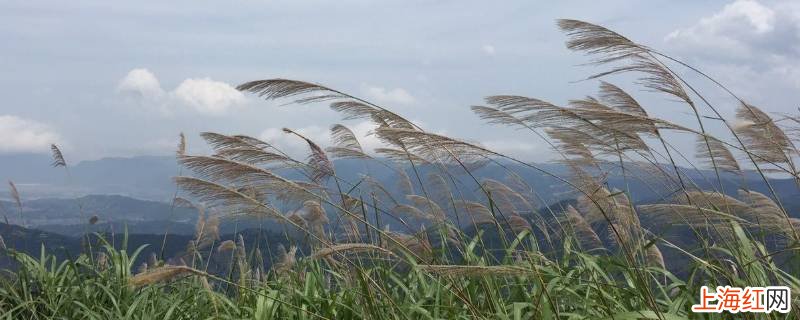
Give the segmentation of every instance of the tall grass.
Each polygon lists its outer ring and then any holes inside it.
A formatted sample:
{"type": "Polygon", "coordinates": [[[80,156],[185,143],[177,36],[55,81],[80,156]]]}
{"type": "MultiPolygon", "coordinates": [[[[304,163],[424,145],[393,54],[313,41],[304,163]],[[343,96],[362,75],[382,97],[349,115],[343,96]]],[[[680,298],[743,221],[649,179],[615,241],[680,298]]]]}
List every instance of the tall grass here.
{"type": "MultiPolygon", "coordinates": [[[[595,64],[609,69],[587,79],[599,79],[622,73],[633,73],[644,87],[677,100],[673,108],[693,114],[693,122],[684,124],[654,117],[625,88],[600,80],[598,96],[570,101],[566,107],[521,95],[493,95],[471,110],[488,124],[518,128],[553,148],[571,174],[559,175],[525,161],[458,138],[432,133],[383,106],[319,84],[285,79],[253,80],[237,88],[267,98],[298,104],[328,104],[346,119],[367,119],[375,124],[374,134],[384,145],[372,154],[364,150],[354,133],[343,124],[332,125],[333,146],[324,150],[314,141],[286,127],[285,132],[310,148],[308,159],[295,159],[267,142],[249,136],[202,133],[202,137],[215,151],[210,155],[188,155],[183,139],[177,159],[192,175],[174,178],[188,200],[176,198],[173,205],[193,205],[202,210],[195,237],[183,255],[167,262],[154,258],[142,266],[131,265],[137,254],[105,244],[102,250],[59,263],[44,253],[38,259],[7,249],[21,267],[0,282],[0,311],[8,319],[95,318],[411,319],[540,319],[668,319],[701,318],[689,310],[698,300],[701,286],[789,286],[797,297],[800,289],[798,247],[800,221],[787,212],[771,184],[772,175],[791,178],[800,186],[795,143],[798,117],[786,114],[778,121],[709,78],[740,102],[735,119],[725,119],[708,99],[675,70],[679,68],[707,76],[691,66],[605,28],[581,21],[560,19],[558,26],[568,34],[567,48],[588,53],[595,64]],[[263,248],[242,239],[219,242],[219,222],[246,216],[283,224],[287,247],[266,254],[274,258],[272,268],[265,268],[263,248]],[[576,204],[555,208],[521,177],[520,168],[545,174],[569,187],[576,204]],[[689,166],[710,168],[711,190],[702,190],[681,164],[692,157],[676,149],[665,136],[675,132],[696,137],[697,151],[689,166]],[[627,183],[640,180],[663,195],[660,203],[638,204],[631,200],[631,190],[611,188],[605,178],[620,174],[627,183]],[[333,159],[355,159],[364,163],[364,173],[355,182],[338,175],[333,159]],[[506,180],[481,179],[476,170],[488,165],[506,169],[506,180]],[[228,256],[228,272],[208,274],[211,256],[228,256]],[[743,178],[755,172],[769,189],[768,195],[751,190],[743,178]],[[390,167],[396,186],[371,175],[370,166],[390,167]],[[707,122],[721,123],[728,131],[723,135],[710,135],[707,122]],[[739,175],[739,190],[724,190],[725,182],[739,175]],[[667,236],[676,229],[681,238],[667,236]]],[[[743,314],[745,318],[785,318],[785,314],[743,314]]],[[[799,304],[795,298],[791,317],[797,319],[799,304]]]]}

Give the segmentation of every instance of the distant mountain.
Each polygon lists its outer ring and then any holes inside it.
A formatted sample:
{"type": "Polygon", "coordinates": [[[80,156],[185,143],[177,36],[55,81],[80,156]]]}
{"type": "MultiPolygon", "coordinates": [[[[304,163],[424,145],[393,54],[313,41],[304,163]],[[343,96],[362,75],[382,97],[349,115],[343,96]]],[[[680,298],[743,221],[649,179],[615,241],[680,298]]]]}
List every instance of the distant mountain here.
{"type": "MultiPolygon", "coordinates": [[[[172,156],[149,156],[126,158],[111,158],[81,162],[69,168],[70,176],[61,168],[51,168],[49,157],[44,155],[0,155],[0,180],[14,180],[22,195],[24,224],[67,235],[81,234],[86,228],[86,219],[94,215],[98,215],[99,223],[88,228],[91,232],[128,229],[134,232],[154,233],[175,232],[182,234],[191,234],[196,216],[195,210],[184,208],[172,208],[169,204],[177,189],[170,178],[188,172],[180,170],[172,156]]],[[[541,207],[576,197],[575,193],[562,181],[538,170],[515,163],[501,162],[503,166],[490,164],[473,171],[471,177],[458,167],[452,168],[453,178],[452,188],[468,199],[484,198],[472,178],[505,180],[509,169],[515,172],[535,190],[541,207]]],[[[640,169],[631,164],[626,165],[626,177],[622,178],[619,170],[606,163],[610,173],[607,177],[608,187],[629,190],[635,203],[663,202],[679,192],[675,186],[665,183],[665,179],[651,169],[640,169]]],[[[742,184],[753,190],[769,194],[766,184],[755,173],[747,172],[743,175],[722,174],[722,185],[717,184],[714,171],[682,169],[689,187],[696,186],[704,190],[717,189],[733,195],[742,184]]],[[[349,160],[336,160],[335,165],[337,174],[344,181],[342,187],[346,189],[359,182],[363,173],[368,172],[400,200],[404,197],[399,191],[395,172],[373,161],[349,160]]],[[[771,179],[770,183],[792,215],[800,217],[800,191],[791,179],[771,179]]],[[[406,170],[418,194],[423,194],[422,184],[428,184],[427,175],[438,170],[429,166],[420,166],[416,168],[423,183],[418,182],[416,173],[407,166],[406,170]]],[[[12,223],[21,223],[13,203],[0,201],[0,213],[12,223]]],[[[564,165],[551,163],[534,164],[542,170],[567,178],[570,173],[564,165]]],[[[292,179],[302,179],[301,175],[295,171],[279,172],[292,179]]],[[[243,228],[259,226],[258,222],[250,221],[237,225],[243,228]]],[[[0,199],[7,197],[7,188],[0,188],[0,199]]],[[[665,166],[659,169],[671,173],[673,168],[665,166]]],[[[298,208],[286,207],[280,209],[293,210],[298,208]]],[[[269,227],[280,228],[269,223],[269,227]]],[[[328,182],[333,187],[333,179],[328,182]]]]}
{"type": "MultiPolygon", "coordinates": [[[[152,200],[167,201],[171,199],[176,189],[171,179],[180,172],[174,157],[164,156],[143,156],[127,158],[108,158],[81,162],[69,167],[69,177],[63,168],[52,168],[51,159],[48,155],[0,155],[0,178],[4,181],[10,180],[15,182],[22,196],[27,199],[76,197],[91,194],[112,194],[152,200]]],[[[0,195],[7,195],[7,191],[3,189],[0,195]]]]}
{"type": "Polygon", "coordinates": [[[195,209],[180,207],[173,207],[167,203],[137,199],[115,195],[91,195],[73,199],[63,199],[49,198],[29,200],[23,200],[23,209],[20,217],[15,203],[7,201],[0,201],[0,205],[3,209],[0,213],[5,214],[4,218],[13,223],[27,226],[88,224],[90,217],[97,216],[100,223],[125,221],[129,222],[154,221],[158,220],[191,223],[196,219],[197,213],[195,209]]]}

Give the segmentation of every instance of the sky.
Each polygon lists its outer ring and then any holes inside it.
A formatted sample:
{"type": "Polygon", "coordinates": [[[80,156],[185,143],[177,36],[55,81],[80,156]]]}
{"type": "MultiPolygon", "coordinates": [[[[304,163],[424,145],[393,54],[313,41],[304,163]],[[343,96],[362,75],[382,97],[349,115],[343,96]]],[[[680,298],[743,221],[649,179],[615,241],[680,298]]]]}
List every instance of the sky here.
{"type": "MultiPolygon", "coordinates": [[[[545,144],[530,134],[483,123],[468,109],[489,95],[508,94],[531,96],[559,104],[596,93],[597,81],[580,81],[602,69],[584,65],[590,58],[568,50],[554,20],[561,18],[579,19],[609,27],[634,40],[689,62],[729,86],[746,100],[770,112],[797,112],[800,84],[800,5],[795,1],[740,0],[706,1],[422,1],[280,1],[258,0],[210,1],[56,1],[4,0],[0,4],[0,155],[49,152],[51,142],[59,145],[69,161],[128,156],[174,154],[180,131],[186,134],[190,152],[209,152],[197,134],[204,131],[251,135],[274,143],[297,155],[306,147],[279,129],[289,126],[324,145],[329,144],[328,127],[341,122],[354,129],[368,149],[378,145],[367,122],[346,121],[323,105],[295,106],[261,100],[233,89],[239,84],[255,79],[286,78],[316,82],[374,101],[420,124],[426,130],[448,134],[532,161],[545,161],[553,155],[545,144]]],[[[654,115],[691,125],[688,107],[636,87],[633,79],[622,77],[608,80],[632,90],[654,115]]],[[[688,74],[726,116],[732,116],[737,104],[703,80],[688,74]]]]}

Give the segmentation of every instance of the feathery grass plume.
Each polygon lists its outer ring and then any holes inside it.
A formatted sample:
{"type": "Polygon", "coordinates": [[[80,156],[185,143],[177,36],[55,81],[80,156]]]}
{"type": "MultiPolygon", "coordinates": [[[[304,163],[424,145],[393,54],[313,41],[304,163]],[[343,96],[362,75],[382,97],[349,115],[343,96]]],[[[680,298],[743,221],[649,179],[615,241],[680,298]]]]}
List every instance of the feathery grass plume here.
{"type": "Polygon", "coordinates": [[[53,161],[51,164],[54,167],[65,167],[68,165],[67,164],[63,155],[61,151],[57,145],[55,144],[51,144],[51,150],[53,161]]]}
{"type": "Polygon", "coordinates": [[[196,197],[201,201],[206,201],[212,206],[222,209],[233,214],[243,214],[270,218],[283,219],[283,215],[273,207],[267,203],[262,202],[234,189],[209,181],[201,179],[189,177],[177,177],[173,179],[181,189],[196,197]]]}
{"type": "MultiPolygon", "coordinates": [[[[747,202],[754,211],[755,216],[763,219],[767,217],[784,218],[783,210],[781,208],[773,199],[764,194],[754,191],[741,189],[737,191],[740,197],[747,202]]],[[[746,207],[748,205],[743,203],[746,207]]]]}
{"type": "Polygon", "coordinates": [[[104,252],[99,252],[96,259],[95,259],[97,267],[98,270],[102,272],[103,271],[107,270],[109,267],[108,255],[104,252]]]}
{"type": "Polygon", "coordinates": [[[571,228],[582,249],[586,251],[605,248],[600,238],[590,225],[578,211],[573,206],[569,205],[564,212],[565,225],[571,228]]]}
{"type": "Polygon", "coordinates": [[[18,212],[20,221],[21,222],[19,223],[24,225],[22,214],[23,208],[23,206],[19,192],[14,182],[10,180],[8,182],[10,190],[10,195],[11,197],[14,201],[17,207],[18,212]]]}
{"type": "Polygon", "coordinates": [[[319,202],[314,200],[308,200],[303,203],[303,211],[304,209],[303,217],[306,222],[310,232],[312,232],[317,238],[325,240],[324,226],[330,222],[323,208],[319,202]]]}
{"type": "Polygon", "coordinates": [[[793,145],[791,141],[782,129],[774,123],[771,117],[756,107],[748,104],[743,103],[737,108],[736,115],[739,122],[733,129],[739,135],[751,153],[755,155],[755,162],[762,164],[770,164],[791,163],[790,156],[786,153],[793,149],[793,145]]]}
{"type": "Polygon", "coordinates": [[[415,193],[413,185],[407,173],[402,169],[396,170],[397,178],[396,185],[399,191],[404,195],[410,195],[415,193]]]}
{"type": "Polygon", "coordinates": [[[280,274],[284,274],[293,268],[296,263],[296,258],[297,246],[290,246],[290,249],[287,251],[283,245],[279,244],[277,249],[278,253],[277,256],[278,262],[274,263],[272,268],[276,273],[280,274]]]}
{"type": "Polygon", "coordinates": [[[597,161],[592,151],[584,142],[583,137],[583,133],[571,128],[563,127],[550,127],[545,132],[550,138],[557,141],[558,149],[557,151],[568,157],[568,161],[580,166],[597,166],[597,161]]]}
{"type": "Polygon", "coordinates": [[[649,116],[645,109],[629,94],[621,88],[606,81],[601,81],[599,97],[604,103],[610,107],[618,111],[629,114],[644,117],[649,117],[649,116]]]}
{"type": "Polygon", "coordinates": [[[281,79],[251,81],[237,86],[238,90],[254,93],[266,99],[275,99],[296,97],[300,96],[294,103],[303,104],[327,101],[333,101],[330,105],[331,109],[346,115],[345,119],[371,118],[377,125],[386,124],[392,127],[411,129],[415,127],[410,121],[394,113],[347,94],[318,84],[294,80],[281,79]]]}
{"type": "Polygon", "coordinates": [[[430,199],[422,196],[409,194],[410,195],[406,195],[406,199],[412,202],[415,207],[423,211],[427,212],[429,217],[431,221],[441,222],[446,219],[446,215],[444,211],[437,203],[430,199]]]}
{"type": "Polygon", "coordinates": [[[406,252],[407,249],[412,255],[420,258],[426,261],[432,257],[433,253],[432,247],[424,233],[418,233],[414,235],[410,235],[398,232],[389,231],[388,227],[381,233],[381,237],[386,238],[382,243],[389,250],[396,252],[406,252]]]}
{"type": "Polygon", "coordinates": [[[259,165],[272,166],[272,168],[284,168],[303,167],[303,164],[284,155],[262,150],[263,149],[245,148],[232,148],[228,149],[220,150],[215,153],[215,156],[246,163],[254,165],[259,165]]]}
{"type": "Polygon", "coordinates": [[[589,77],[589,79],[594,79],[603,77],[614,74],[634,72],[644,74],[638,78],[644,87],[652,90],[670,95],[679,99],[685,102],[695,109],[694,102],[674,74],[667,69],[660,63],[642,55],[633,55],[628,58],[632,61],[627,64],[589,77]]]}
{"type": "Polygon", "coordinates": [[[651,244],[653,245],[648,246],[646,250],[645,256],[645,260],[649,266],[656,267],[661,269],[665,269],[665,262],[661,251],[656,244],[651,244]]]}
{"type": "Polygon", "coordinates": [[[217,240],[219,240],[219,217],[207,217],[205,207],[201,206],[196,206],[198,213],[198,217],[195,226],[195,234],[194,239],[190,244],[190,249],[197,250],[207,247],[217,240]]]}
{"type": "Polygon", "coordinates": [[[458,265],[426,265],[422,264],[415,267],[425,272],[443,276],[465,277],[486,276],[532,276],[536,274],[535,271],[519,267],[509,266],[480,266],[458,265]]]}
{"type": "Polygon", "coordinates": [[[285,203],[302,203],[309,200],[316,200],[320,198],[328,198],[325,187],[315,183],[297,180],[281,181],[279,180],[255,186],[272,193],[275,201],[281,201],[285,203]]]}
{"type": "Polygon", "coordinates": [[[696,156],[704,164],[708,167],[713,168],[715,165],[718,169],[737,174],[741,174],[740,166],[735,157],[722,141],[712,137],[708,137],[698,136],[696,144],[696,156]]]}
{"type": "Polygon", "coordinates": [[[393,204],[397,204],[398,202],[392,195],[390,191],[386,189],[380,181],[373,177],[368,175],[361,175],[360,181],[367,187],[366,190],[373,194],[382,198],[386,198],[390,200],[393,204]]]}
{"type": "Polygon", "coordinates": [[[222,242],[217,246],[216,250],[218,253],[230,251],[235,249],[236,245],[234,241],[232,240],[226,240],[222,242]]]}
{"type": "Polygon", "coordinates": [[[499,181],[492,179],[486,178],[481,181],[482,186],[494,196],[498,195],[502,195],[504,199],[510,201],[509,206],[515,210],[512,211],[534,211],[534,205],[524,196],[507,185],[499,181]]]}
{"type": "Polygon", "coordinates": [[[236,238],[237,239],[235,249],[235,257],[237,264],[239,272],[240,278],[240,282],[242,282],[246,279],[247,275],[250,271],[249,266],[247,262],[247,253],[245,243],[242,234],[238,234],[236,238]]]}
{"type": "Polygon", "coordinates": [[[475,168],[485,163],[487,157],[493,153],[485,148],[469,143],[444,136],[410,129],[378,127],[375,132],[380,139],[384,141],[388,141],[392,140],[399,141],[410,151],[417,154],[423,158],[428,160],[446,165],[462,165],[469,168],[475,168]]]}
{"type": "Polygon", "coordinates": [[[201,271],[185,266],[166,265],[161,267],[150,269],[143,273],[140,273],[130,278],[128,282],[132,287],[139,288],[145,286],[169,281],[181,276],[192,274],[203,276],[207,275],[201,271]]]}
{"type": "Polygon", "coordinates": [[[397,204],[392,210],[393,213],[401,217],[406,216],[417,220],[428,221],[433,221],[434,217],[431,215],[416,207],[409,205],[401,204],[397,204]]]}
{"type": "Polygon", "coordinates": [[[446,179],[440,174],[436,172],[430,172],[427,176],[425,180],[427,181],[430,196],[433,200],[437,201],[438,204],[443,205],[450,202],[449,201],[452,196],[450,185],[446,179]]]}
{"type": "Polygon", "coordinates": [[[316,260],[328,257],[335,254],[351,253],[370,252],[376,252],[391,255],[395,255],[390,251],[385,249],[374,245],[362,243],[344,243],[342,244],[332,245],[332,246],[319,249],[310,255],[309,258],[313,260],[316,260]]]}
{"type": "Polygon", "coordinates": [[[479,202],[464,200],[459,200],[454,201],[456,206],[460,211],[466,212],[469,216],[469,222],[476,227],[485,224],[495,224],[496,220],[491,210],[479,202]]]}
{"type": "Polygon", "coordinates": [[[610,240],[620,248],[626,245],[630,248],[637,247],[642,240],[642,231],[639,216],[632,206],[627,194],[615,188],[610,195],[611,205],[607,214],[611,220],[609,227],[609,232],[610,240]]]}
{"type": "Polygon", "coordinates": [[[597,145],[604,146],[611,146],[613,153],[617,153],[619,149],[647,150],[648,146],[635,132],[647,129],[639,129],[635,131],[625,131],[616,129],[616,125],[622,124],[636,128],[651,128],[653,125],[651,120],[614,111],[592,99],[573,101],[573,107],[577,104],[581,108],[568,108],[557,106],[551,103],[538,99],[520,96],[506,95],[486,97],[487,103],[494,106],[503,111],[516,116],[530,128],[544,128],[553,127],[570,128],[585,137],[590,137],[586,140],[577,140],[585,143],[590,140],[594,140],[597,145]],[[623,145],[616,148],[615,144],[623,145]],[[590,109],[588,105],[595,106],[590,109]]]}
{"type": "Polygon", "coordinates": [[[472,106],[471,109],[474,113],[478,115],[480,119],[487,120],[487,124],[496,124],[514,126],[525,128],[527,127],[525,122],[511,114],[505,111],[495,108],[484,106],[472,106]]]}
{"type": "Polygon", "coordinates": [[[607,218],[613,221],[614,219],[614,211],[617,207],[615,203],[611,192],[599,183],[596,189],[593,184],[587,184],[584,191],[588,191],[580,195],[577,200],[578,208],[584,214],[587,221],[591,224],[607,222],[607,218]]]}
{"type": "Polygon", "coordinates": [[[186,140],[185,136],[183,132],[180,132],[179,137],[179,142],[177,146],[176,154],[180,156],[181,155],[185,155],[186,151],[186,140]]]}
{"type": "Polygon", "coordinates": [[[22,206],[22,202],[21,199],[20,194],[14,182],[10,180],[7,182],[9,183],[10,193],[11,198],[12,198],[19,209],[21,210],[22,206]]]}
{"type": "Polygon", "coordinates": [[[507,114],[515,117],[530,127],[537,128],[547,127],[580,122],[579,117],[572,111],[543,100],[521,96],[509,95],[498,95],[485,98],[486,103],[493,106],[499,110],[506,112],[507,114]]]}
{"type": "Polygon", "coordinates": [[[245,138],[238,136],[229,136],[212,132],[203,132],[199,134],[206,142],[210,146],[216,151],[227,149],[239,149],[237,148],[247,149],[251,148],[256,149],[263,149],[272,146],[264,142],[254,138],[245,139],[245,138]]]}
{"type": "Polygon", "coordinates": [[[280,166],[286,166],[299,165],[299,163],[283,154],[267,151],[268,148],[274,148],[267,143],[257,139],[245,136],[228,136],[216,133],[209,132],[205,132],[200,134],[206,142],[214,149],[217,156],[236,161],[240,161],[255,165],[269,165],[276,164],[280,166]]]}
{"type": "Polygon", "coordinates": [[[253,185],[278,181],[285,181],[269,170],[249,164],[219,157],[199,156],[190,156],[187,155],[178,157],[178,163],[195,173],[196,176],[208,178],[218,182],[236,184],[240,186],[253,185]]]}
{"type": "Polygon", "coordinates": [[[196,206],[189,200],[179,196],[173,198],[173,205],[177,207],[188,208],[196,208],[196,206]]]}
{"type": "Polygon", "coordinates": [[[329,159],[321,147],[308,138],[288,128],[283,128],[283,132],[295,135],[306,141],[311,151],[310,155],[308,157],[308,164],[311,169],[311,180],[316,183],[319,183],[328,177],[335,175],[333,164],[329,159]]]}
{"type": "Polygon", "coordinates": [[[593,62],[597,63],[605,63],[626,58],[632,55],[642,54],[647,52],[647,48],[642,46],[619,34],[613,31],[601,26],[578,20],[564,19],[557,20],[558,27],[570,37],[566,43],[566,47],[571,50],[578,51],[583,51],[590,55],[599,55],[603,57],[593,62]]]}
{"type": "Polygon", "coordinates": [[[735,215],[747,219],[753,215],[749,205],[735,198],[718,192],[696,191],[687,191],[682,194],[674,196],[674,202],[678,204],[698,206],[707,209],[716,210],[735,215]]]}
{"type": "Polygon", "coordinates": [[[292,211],[287,213],[285,217],[285,221],[288,221],[299,228],[304,229],[308,227],[308,223],[306,221],[300,213],[296,211],[292,211]]]}
{"type": "Polygon", "coordinates": [[[326,151],[334,157],[344,159],[348,158],[361,159],[370,159],[371,157],[365,153],[355,134],[350,129],[343,125],[339,124],[336,124],[331,127],[331,137],[335,146],[327,147],[326,151]]]}
{"type": "Polygon", "coordinates": [[[649,205],[637,205],[638,213],[648,217],[651,223],[665,225],[687,225],[697,227],[702,227],[714,225],[720,228],[727,222],[731,221],[735,221],[742,224],[749,225],[748,221],[731,214],[714,209],[703,208],[699,208],[695,205],[673,204],[653,204],[649,205]]]}
{"type": "Polygon", "coordinates": [[[417,165],[427,165],[432,163],[430,161],[418,155],[410,153],[410,152],[397,149],[389,148],[377,148],[373,150],[378,154],[398,164],[403,165],[407,164],[410,161],[417,165]]]}
{"type": "MultiPolygon", "coordinates": [[[[678,204],[699,207],[705,209],[713,210],[732,215],[745,220],[752,221],[756,221],[758,214],[757,210],[753,210],[749,205],[735,198],[719,192],[701,191],[688,191],[675,196],[673,201],[678,204]]],[[[694,213],[698,215],[704,215],[704,211],[694,213]]],[[[711,220],[715,222],[718,220],[711,220]]]]}
{"type": "Polygon", "coordinates": [[[308,223],[313,225],[316,224],[323,225],[328,223],[329,221],[324,209],[318,201],[308,200],[303,203],[304,213],[303,217],[308,223]]]}
{"type": "Polygon", "coordinates": [[[344,120],[348,120],[366,118],[371,119],[373,123],[379,126],[391,127],[396,128],[414,129],[417,127],[408,120],[392,112],[361,101],[349,100],[347,101],[338,101],[330,104],[330,108],[337,112],[345,114],[344,120]]]}
{"type": "Polygon", "coordinates": [[[532,231],[531,225],[528,220],[518,215],[511,215],[507,217],[508,225],[513,233],[518,234],[524,231],[532,231]]]}
{"type": "Polygon", "coordinates": [[[268,100],[274,99],[287,98],[304,95],[317,94],[297,99],[293,102],[301,104],[319,102],[339,99],[348,98],[349,96],[321,85],[302,81],[283,79],[270,79],[266,80],[259,80],[247,82],[236,87],[237,90],[250,92],[268,100]]]}

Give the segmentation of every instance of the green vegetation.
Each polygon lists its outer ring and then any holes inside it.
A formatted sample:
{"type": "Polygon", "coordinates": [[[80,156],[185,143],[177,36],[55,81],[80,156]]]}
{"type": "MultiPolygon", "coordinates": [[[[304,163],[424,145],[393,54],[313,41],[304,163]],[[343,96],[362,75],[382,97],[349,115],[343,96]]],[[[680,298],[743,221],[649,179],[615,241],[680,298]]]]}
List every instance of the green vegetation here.
{"type": "Polygon", "coordinates": [[[541,169],[535,165],[456,138],[431,133],[384,107],[318,84],[280,79],[252,81],[238,87],[268,99],[288,99],[297,104],[326,103],[349,119],[369,119],[376,127],[373,133],[385,144],[376,158],[365,152],[351,130],[342,124],[331,127],[335,145],[325,150],[300,133],[284,128],[286,134],[311,148],[307,161],[296,160],[266,142],[251,137],[203,133],[214,155],[188,155],[182,138],[177,159],[192,175],[175,178],[188,200],[176,197],[175,206],[195,206],[201,213],[194,238],[181,256],[134,266],[136,254],[102,242],[86,248],[92,253],[59,262],[43,253],[38,259],[7,248],[6,253],[20,264],[0,282],[0,318],[12,319],[430,319],[672,319],[724,317],[692,314],[689,308],[698,301],[701,286],[789,286],[794,294],[792,314],[740,314],[746,318],[800,318],[799,220],[789,215],[773,192],[761,194],[742,184],[738,190],[700,190],[678,164],[688,158],[670,144],[669,134],[693,135],[697,142],[697,163],[711,168],[716,181],[755,172],[770,186],[767,174],[789,176],[800,187],[795,144],[799,118],[787,115],[778,121],[719,86],[741,102],[734,122],[724,119],[715,106],[672,68],[704,74],[681,62],[599,26],[575,20],[561,20],[558,25],[569,35],[568,48],[592,54],[594,63],[612,68],[589,79],[622,73],[636,75],[643,86],[676,100],[675,109],[692,113],[696,123],[680,124],[653,117],[626,90],[602,81],[599,96],[575,100],[565,107],[522,96],[493,96],[471,110],[488,123],[518,128],[551,145],[572,174],[563,177],[544,171],[572,188],[576,205],[550,206],[515,172],[508,170],[506,180],[477,179],[473,173],[482,166],[514,163],[534,172],[541,169]],[[245,216],[282,224],[288,249],[248,244],[243,239],[219,241],[219,221],[245,216]],[[621,174],[625,179],[642,180],[665,193],[660,202],[637,205],[628,199],[630,190],[610,188],[603,178],[621,174]],[[362,159],[365,173],[357,182],[339,178],[332,159],[362,159]],[[392,168],[397,186],[390,186],[369,175],[371,165],[392,168]],[[227,257],[227,271],[210,272],[207,262],[218,256],[227,257]],[[727,137],[706,132],[712,124],[727,130],[727,137]],[[631,166],[652,173],[647,177],[629,175],[631,166]],[[303,179],[290,179],[278,172],[298,173],[303,179]],[[274,261],[267,269],[264,257],[274,261]]]}

